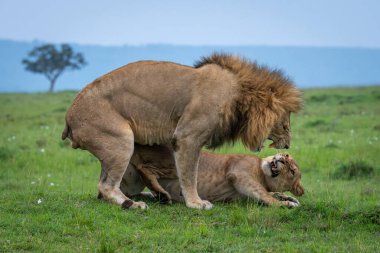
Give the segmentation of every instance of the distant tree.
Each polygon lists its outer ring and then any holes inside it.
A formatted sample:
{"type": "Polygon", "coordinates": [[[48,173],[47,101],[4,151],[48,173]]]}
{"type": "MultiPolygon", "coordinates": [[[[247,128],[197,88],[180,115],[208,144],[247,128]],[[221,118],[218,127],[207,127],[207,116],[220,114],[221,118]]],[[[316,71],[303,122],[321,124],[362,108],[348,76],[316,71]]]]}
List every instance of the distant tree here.
{"type": "Polygon", "coordinates": [[[25,69],[32,72],[42,74],[50,81],[50,85],[49,92],[53,92],[55,84],[58,78],[64,71],[69,70],[79,70],[87,64],[82,54],[80,53],[75,53],[70,45],[66,44],[60,44],[60,50],[56,48],[56,46],[52,44],[47,44],[40,46],[36,47],[29,52],[27,58],[23,59],[22,62],[25,66],[25,69]]]}

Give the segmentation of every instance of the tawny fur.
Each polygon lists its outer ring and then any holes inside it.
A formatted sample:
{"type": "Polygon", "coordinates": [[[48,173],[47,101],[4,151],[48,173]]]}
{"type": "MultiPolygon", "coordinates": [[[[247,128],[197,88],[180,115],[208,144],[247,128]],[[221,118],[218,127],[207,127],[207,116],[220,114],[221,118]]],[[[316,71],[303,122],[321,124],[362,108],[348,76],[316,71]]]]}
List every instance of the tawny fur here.
{"type": "MultiPolygon", "coordinates": [[[[250,198],[267,205],[286,206],[293,207],[299,204],[298,200],[280,193],[287,191],[291,191],[295,196],[303,196],[304,190],[301,184],[301,174],[298,166],[295,160],[287,154],[280,154],[262,159],[251,155],[221,155],[202,152],[200,158],[198,169],[198,175],[197,184],[200,197],[208,199],[211,201],[234,201],[239,199],[250,198]],[[276,163],[276,168],[271,167],[271,163],[276,163]]],[[[121,185],[125,194],[132,195],[138,194],[146,186],[156,194],[159,194],[166,202],[177,201],[183,201],[175,166],[169,149],[162,146],[152,146],[154,147],[136,145],[134,154],[126,173],[137,170],[141,176],[135,176],[134,183],[126,184],[124,180],[121,185]],[[139,188],[134,187],[138,184],[139,188]]],[[[123,178],[130,178],[129,174],[123,178]]]]}
{"type": "Polygon", "coordinates": [[[173,146],[178,176],[187,206],[195,208],[210,208],[212,204],[199,198],[196,188],[197,164],[202,146],[216,147],[226,142],[233,142],[239,137],[245,145],[254,150],[260,150],[264,141],[268,138],[275,142],[271,145],[276,148],[290,148],[290,113],[298,111],[302,105],[300,93],[290,81],[280,73],[235,56],[215,54],[202,60],[195,68],[168,62],[142,61],[129,64],[104,75],[85,87],[78,95],[66,115],[66,125],[62,135],[62,139],[69,137],[72,141],[72,147],[86,149],[101,161],[102,171],[98,186],[100,192],[105,199],[121,205],[126,201],[126,206],[133,208],[146,208],[144,203],[132,203],[120,190],[119,186],[133,152],[134,143],[145,145],[161,144],[173,146]]]}

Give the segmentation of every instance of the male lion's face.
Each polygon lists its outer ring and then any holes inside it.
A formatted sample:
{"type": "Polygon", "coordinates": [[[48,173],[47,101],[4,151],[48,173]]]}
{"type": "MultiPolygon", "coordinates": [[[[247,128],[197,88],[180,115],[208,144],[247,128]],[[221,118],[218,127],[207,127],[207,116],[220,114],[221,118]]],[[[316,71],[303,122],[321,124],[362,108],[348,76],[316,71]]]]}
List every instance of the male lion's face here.
{"type": "Polygon", "coordinates": [[[272,140],[274,142],[268,146],[274,148],[279,149],[286,149],[290,148],[291,135],[290,128],[290,112],[286,113],[285,113],[283,117],[276,123],[272,129],[268,139],[272,140]]]}
{"type": "Polygon", "coordinates": [[[265,158],[262,167],[264,173],[266,177],[266,181],[269,187],[271,192],[284,192],[289,191],[297,196],[302,196],[304,193],[304,189],[301,183],[301,174],[298,166],[296,162],[290,155],[286,154],[277,154],[277,155],[265,158]]]}

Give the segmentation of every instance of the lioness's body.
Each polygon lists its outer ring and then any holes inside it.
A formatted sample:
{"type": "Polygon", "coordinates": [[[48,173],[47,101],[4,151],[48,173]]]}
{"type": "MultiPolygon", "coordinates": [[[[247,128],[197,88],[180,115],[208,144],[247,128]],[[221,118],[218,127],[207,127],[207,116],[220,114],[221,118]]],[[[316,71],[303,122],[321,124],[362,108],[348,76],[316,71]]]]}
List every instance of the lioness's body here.
{"type": "MultiPolygon", "coordinates": [[[[270,164],[276,156],[267,157],[263,159],[250,155],[224,154],[214,154],[206,152],[201,152],[198,168],[197,189],[200,197],[212,201],[234,201],[239,199],[248,198],[254,199],[268,205],[280,205],[293,206],[294,202],[286,200],[292,200],[284,198],[282,202],[273,197],[273,192],[279,192],[290,191],[297,196],[301,196],[304,190],[300,183],[300,173],[298,168],[294,162],[293,166],[294,174],[289,174],[287,166],[289,166],[293,158],[284,158],[288,164],[279,164],[275,175],[272,174],[270,164]]],[[[154,147],[136,145],[134,154],[128,167],[121,184],[121,188],[124,193],[131,196],[139,194],[146,186],[166,199],[177,201],[183,201],[181,190],[174,163],[170,149],[162,146],[152,146],[154,147]]],[[[277,159],[282,159],[281,155],[277,155],[277,159]]]]}
{"type": "Polygon", "coordinates": [[[202,146],[207,145],[215,147],[227,141],[233,141],[240,136],[244,144],[253,149],[260,149],[265,139],[272,138],[276,148],[290,147],[290,113],[298,110],[301,102],[298,90],[279,72],[273,72],[236,57],[221,55],[215,55],[206,59],[195,68],[167,62],[145,61],[136,62],[115,70],[97,79],[82,90],[78,95],[66,115],[66,125],[61,138],[70,137],[73,147],[88,150],[101,161],[102,171],[98,187],[104,198],[128,208],[146,208],[145,202],[132,202],[119,190],[119,184],[133,154],[134,142],[142,145],[151,144],[160,144],[172,146],[180,183],[187,206],[197,208],[211,208],[211,203],[200,199],[196,191],[197,163],[202,146]]]}

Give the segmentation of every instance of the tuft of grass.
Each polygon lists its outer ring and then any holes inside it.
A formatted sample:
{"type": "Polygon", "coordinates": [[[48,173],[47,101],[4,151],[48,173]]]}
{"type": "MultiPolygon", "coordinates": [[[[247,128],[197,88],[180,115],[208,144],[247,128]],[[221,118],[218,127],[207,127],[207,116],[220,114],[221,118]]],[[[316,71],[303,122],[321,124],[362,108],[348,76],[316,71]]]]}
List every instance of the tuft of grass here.
{"type": "Polygon", "coordinates": [[[4,161],[8,160],[12,158],[14,153],[13,151],[6,147],[0,147],[0,161],[4,161]]]}
{"type": "Polygon", "coordinates": [[[358,178],[369,177],[373,175],[375,170],[372,166],[363,161],[352,161],[346,164],[341,164],[337,169],[333,175],[333,178],[338,179],[347,179],[349,180],[358,178]]]}
{"type": "Polygon", "coordinates": [[[305,126],[308,127],[314,127],[325,126],[327,124],[324,120],[318,119],[317,120],[311,121],[306,123],[305,126]]]}
{"type": "Polygon", "coordinates": [[[369,208],[366,210],[362,210],[349,213],[345,213],[342,218],[347,220],[351,223],[356,223],[380,225],[380,206],[374,206],[376,207],[369,208]]]}

